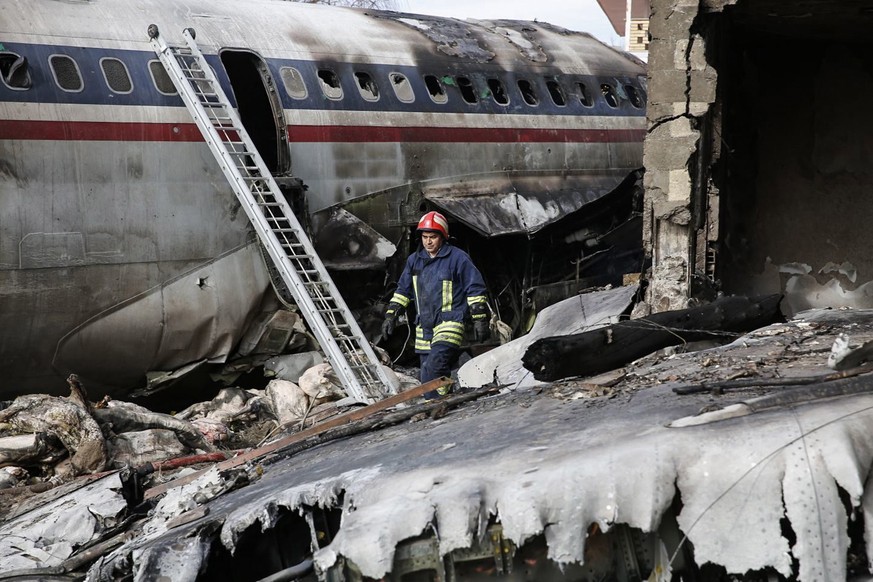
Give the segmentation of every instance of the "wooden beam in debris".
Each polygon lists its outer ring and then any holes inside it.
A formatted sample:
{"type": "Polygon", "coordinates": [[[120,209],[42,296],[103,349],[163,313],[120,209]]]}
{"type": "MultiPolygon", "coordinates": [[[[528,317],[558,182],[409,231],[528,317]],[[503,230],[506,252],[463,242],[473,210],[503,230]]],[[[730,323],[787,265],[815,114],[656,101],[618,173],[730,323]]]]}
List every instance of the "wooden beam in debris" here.
{"type": "Polygon", "coordinates": [[[707,305],[681,310],[658,313],[639,319],[623,321],[609,326],[578,334],[543,338],[533,343],[524,354],[522,361],[525,368],[532,371],[536,380],[551,381],[572,376],[589,376],[617,368],[664,347],[716,337],[721,332],[739,333],[749,331],[771,323],[779,319],[780,294],[751,298],[744,296],[723,297],[707,305]]]}
{"type": "MultiPolygon", "coordinates": [[[[259,458],[339,426],[363,419],[371,415],[412,399],[443,386],[450,385],[454,380],[443,377],[418,386],[396,395],[391,396],[373,404],[359,408],[273,442],[216,464],[219,470],[229,469],[259,458]]],[[[164,493],[170,489],[192,482],[213,467],[211,467],[148,489],[144,494],[145,499],[153,498],[164,493]]]]}

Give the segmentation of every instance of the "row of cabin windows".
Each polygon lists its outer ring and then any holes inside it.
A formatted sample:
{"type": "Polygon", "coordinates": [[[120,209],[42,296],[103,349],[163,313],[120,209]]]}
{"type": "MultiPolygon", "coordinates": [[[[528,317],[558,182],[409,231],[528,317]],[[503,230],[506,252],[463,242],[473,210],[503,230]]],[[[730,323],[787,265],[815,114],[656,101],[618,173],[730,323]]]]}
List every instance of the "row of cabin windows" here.
{"type": "MultiPolygon", "coordinates": [[[[68,92],[81,92],[84,88],[84,81],[77,62],[67,55],[51,55],[48,60],[55,83],[62,90],[68,92]]],[[[7,87],[17,90],[26,90],[32,86],[32,81],[25,57],[12,53],[0,53],[0,77],[7,87]]],[[[130,94],[133,90],[133,83],[126,64],[118,58],[106,57],[99,60],[101,71],[108,88],[116,94],[130,94]]],[[[155,86],[159,92],[169,95],[175,94],[176,91],[162,64],[157,60],[149,61],[149,70],[155,86]]]]}
{"type": "MultiPolygon", "coordinates": [[[[424,76],[425,85],[431,99],[438,104],[448,103],[447,85],[456,85],[465,103],[474,104],[479,102],[480,95],[469,76],[439,76],[429,74],[424,76]]],[[[67,55],[51,55],[48,61],[57,86],[66,92],[81,92],[84,88],[84,82],[76,61],[67,55]]],[[[32,83],[25,58],[13,53],[0,53],[0,75],[7,87],[21,90],[28,89],[32,83]]],[[[132,93],[133,85],[126,65],[118,58],[106,57],[100,60],[100,67],[109,90],[119,94],[132,93]]],[[[614,86],[608,83],[601,83],[599,89],[606,104],[613,109],[619,107],[622,97],[626,98],[634,108],[640,109],[645,106],[645,95],[632,85],[614,86]]],[[[298,69],[291,67],[281,67],[279,73],[286,91],[292,99],[304,100],[308,94],[306,83],[298,69]]],[[[318,69],[317,76],[323,95],[330,100],[342,100],[343,92],[339,77],[331,69],[318,69]]],[[[368,72],[354,71],[355,84],[362,98],[373,103],[380,99],[380,90],[376,81],[368,72]]],[[[399,102],[410,103],[416,99],[407,76],[394,72],[388,74],[388,80],[399,102]]],[[[176,90],[161,63],[155,60],[149,62],[149,70],[155,86],[160,93],[168,95],[176,94],[176,90]]],[[[499,105],[509,105],[510,98],[503,81],[489,76],[481,93],[482,98],[491,98],[499,105]]],[[[569,101],[565,87],[555,78],[545,78],[545,85],[554,106],[565,107],[569,101]]],[[[541,101],[535,84],[525,79],[518,79],[517,86],[522,100],[529,106],[537,106],[541,101]]],[[[572,92],[584,107],[593,107],[595,97],[587,84],[579,81],[573,83],[572,92]]]]}
{"type": "MultiPolygon", "coordinates": [[[[438,104],[447,103],[449,98],[446,86],[453,85],[457,87],[463,100],[469,104],[476,104],[481,99],[491,98],[499,105],[508,105],[511,101],[503,80],[493,77],[486,78],[486,87],[479,93],[472,80],[465,76],[440,76],[424,75],[425,86],[432,101],[438,104]]],[[[616,108],[620,106],[622,98],[627,99],[634,108],[641,109],[645,106],[644,92],[629,84],[623,86],[601,83],[599,87],[600,93],[609,107],[616,108]]],[[[289,97],[300,100],[307,98],[308,90],[302,74],[294,67],[282,67],[279,73],[289,97]]],[[[343,97],[343,90],[338,75],[330,69],[318,69],[317,76],[322,93],[328,99],[340,101],[343,97]]],[[[363,99],[373,102],[380,100],[380,91],[377,82],[368,72],[355,71],[355,85],[363,99]]],[[[388,81],[399,101],[406,103],[414,102],[415,96],[411,85],[404,74],[394,72],[388,74],[388,81]]],[[[571,100],[564,86],[555,78],[546,78],[545,82],[551,102],[558,107],[566,107],[571,100]]],[[[535,84],[525,79],[518,79],[517,86],[521,97],[526,104],[533,107],[538,105],[541,99],[535,84]]],[[[596,98],[588,84],[578,81],[573,83],[572,92],[584,107],[593,107],[596,98]]]]}

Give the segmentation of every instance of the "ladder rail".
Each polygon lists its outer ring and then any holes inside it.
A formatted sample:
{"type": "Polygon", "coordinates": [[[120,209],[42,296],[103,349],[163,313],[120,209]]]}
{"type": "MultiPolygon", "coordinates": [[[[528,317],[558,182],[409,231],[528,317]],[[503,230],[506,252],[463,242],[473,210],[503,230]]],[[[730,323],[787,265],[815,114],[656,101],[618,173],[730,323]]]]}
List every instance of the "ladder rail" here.
{"type": "Polygon", "coordinates": [[[368,403],[390,391],[390,383],[376,355],[334,284],[275,181],[207,62],[198,48],[190,28],[183,31],[186,47],[180,47],[175,55],[159,34],[153,24],[148,30],[152,45],[217,160],[225,177],[232,186],[274,265],[290,291],[331,365],[350,395],[357,400],[368,403]],[[258,175],[247,178],[242,175],[240,167],[258,175]]]}

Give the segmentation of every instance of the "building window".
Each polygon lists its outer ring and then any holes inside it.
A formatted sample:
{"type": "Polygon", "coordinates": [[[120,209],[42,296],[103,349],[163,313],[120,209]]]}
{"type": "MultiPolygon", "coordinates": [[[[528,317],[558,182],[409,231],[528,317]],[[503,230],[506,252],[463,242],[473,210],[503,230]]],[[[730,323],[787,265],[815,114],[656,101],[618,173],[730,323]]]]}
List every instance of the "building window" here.
{"type": "Polygon", "coordinates": [[[478,100],[471,80],[467,77],[457,77],[456,79],[458,87],[465,102],[469,104],[475,104],[478,100]]]}
{"type": "Polygon", "coordinates": [[[398,73],[392,73],[388,75],[391,85],[398,100],[404,103],[410,103],[414,101],[414,94],[411,85],[405,75],[398,73]]]}
{"type": "Polygon", "coordinates": [[[539,100],[534,87],[530,81],[522,79],[519,79],[517,84],[523,98],[526,103],[531,106],[536,106],[539,100]]]}
{"type": "Polygon", "coordinates": [[[374,102],[379,100],[379,89],[374,79],[367,72],[356,72],[354,73],[357,83],[358,89],[361,95],[365,100],[374,102]]]}
{"type": "Polygon", "coordinates": [[[280,77],[287,93],[292,99],[301,100],[307,97],[308,91],[304,80],[299,70],[293,67],[280,67],[280,77]]]}
{"type": "Polygon", "coordinates": [[[104,58],[99,61],[106,84],[113,92],[121,94],[127,94],[132,92],[132,82],[125,64],[120,60],[116,58],[104,58]]]}
{"type": "Polygon", "coordinates": [[[7,87],[18,90],[26,90],[32,86],[32,82],[26,57],[14,53],[4,52],[0,52],[0,76],[7,87]]]}
{"type": "Polygon", "coordinates": [[[55,80],[58,87],[67,92],[80,92],[84,87],[83,81],[77,64],[71,57],[64,55],[53,55],[49,57],[50,66],[55,80]]]}
{"type": "Polygon", "coordinates": [[[333,71],[329,69],[319,69],[317,75],[319,79],[324,96],[332,100],[340,100],[343,96],[343,92],[338,75],[333,71]]]}
{"type": "Polygon", "coordinates": [[[432,100],[436,103],[442,104],[447,102],[448,98],[444,87],[440,79],[433,75],[425,75],[424,79],[428,91],[432,100]]]}
{"type": "Polygon", "coordinates": [[[566,101],[563,90],[557,80],[553,79],[546,79],[546,85],[552,100],[555,105],[562,107],[566,105],[566,101]]]}
{"type": "Polygon", "coordinates": [[[606,102],[609,106],[613,108],[617,108],[619,104],[618,97],[616,91],[614,87],[606,83],[601,84],[601,91],[604,98],[606,102]]]}
{"type": "Polygon", "coordinates": [[[159,92],[165,95],[175,95],[177,92],[162,63],[156,59],[149,62],[149,69],[154,85],[159,92]]]}
{"type": "Polygon", "coordinates": [[[487,82],[491,95],[495,102],[501,105],[507,105],[509,101],[504,85],[498,78],[489,78],[487,82]]]}

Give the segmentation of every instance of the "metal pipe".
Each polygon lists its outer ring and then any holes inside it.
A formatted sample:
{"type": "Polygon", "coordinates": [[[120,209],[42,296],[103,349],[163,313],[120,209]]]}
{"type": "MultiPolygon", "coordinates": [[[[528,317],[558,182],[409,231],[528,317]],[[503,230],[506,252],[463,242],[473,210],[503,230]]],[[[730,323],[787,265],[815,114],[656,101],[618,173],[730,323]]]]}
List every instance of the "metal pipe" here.
{"type": "Polygon", "coordinates": [[[267,577],[261,579],[257,582],[284,582],[292,580],[308,573],[313,567],[313,559],[307,559],[294,566],[279,571],[267,577]]]}

